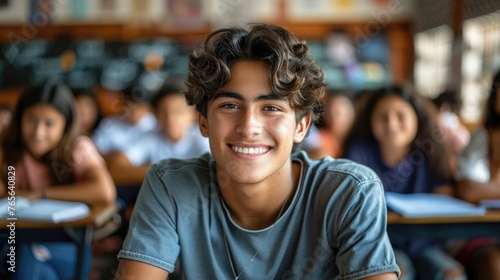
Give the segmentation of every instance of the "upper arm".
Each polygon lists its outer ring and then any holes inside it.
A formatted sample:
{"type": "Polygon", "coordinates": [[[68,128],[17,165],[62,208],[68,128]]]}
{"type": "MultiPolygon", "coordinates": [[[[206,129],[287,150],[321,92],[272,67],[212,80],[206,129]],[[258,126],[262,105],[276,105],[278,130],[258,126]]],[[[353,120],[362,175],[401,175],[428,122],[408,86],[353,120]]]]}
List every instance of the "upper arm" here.
{"type": "Polygon", "coordinates": [[[395,257],[386,231],[387,217],[382,185],[379,180],[370,180],[350,188],[350,192],[344,192],[343,199],[341,203],[337,199],[336,203],[342,204],[343,206],[332,222],[338,224],[335,231],[337,246],[338,246],[337,265],[340,269],[340,275],[346,276],[363,271],[363,273],[369,274],[373,271],[378,271],[382,274],[389,271],[399,272],[395,261],[395,257]]]}
{"type": "Polygon", "coordinates": [[[125,259],[122,258],[119,263],[115,279],[120,280],[143,279],[160,280],[164,280],[168,278],[169,273],[161,268],[141,262],[125,259]]]}

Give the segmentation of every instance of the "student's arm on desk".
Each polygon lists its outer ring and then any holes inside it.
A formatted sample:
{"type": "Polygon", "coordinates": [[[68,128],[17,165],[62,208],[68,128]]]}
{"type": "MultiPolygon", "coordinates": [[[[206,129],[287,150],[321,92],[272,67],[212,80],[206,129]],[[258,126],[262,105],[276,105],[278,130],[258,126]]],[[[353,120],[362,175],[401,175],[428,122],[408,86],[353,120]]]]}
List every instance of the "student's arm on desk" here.
{"type": "Polygon", "coordinates": [[[484,199],[500,199],[500,178],[494,178],[494,180],[484,183],[466,179],[460,181],[457,186],[457,197],[471,203],[478,203],[484,199]]]}
{"type": "MultiPolygon", "coordinates": [[[[161,268],[144,263],[132,260],[125,259],[121,259],[118,266],[117,272],[115,276],[115,280],[122,280],[143,279],[160,280],[164,280],[168,278],[169,273],[161,268]]],[[[384,280],[386,278],[380,278],[380,280],[384,280]]],[[[386,279],[392,279],[391,277],[386,279]]],[[[377,277],[373,279],[378,279],[377,277]]]]}
{"type": "Polygon", "coordinates": [[[141,185],[145,177],[149,164],[138,166],[133,166],[132,164],[124,154],[120,152],[114,152],[105,156],[105,159],[108,165],[110,173],[115,183],[119,185],[130,185],[134,186],[141,185]]]}
{"type": "MultiPolygon", "coordinates": [[[[96,165],[88,168],[83,175],[83,182],[64,185],[51,186],[47,188],[47,192],[46,194],[47,198],[52,199],[74,201],[80,201],[92,205],[113,203],[116,197],[116,189],[109,173],[101,167],[96,165]]],[[[19,196],[24,194],[18,192],[19,196]]]]}
{"type": "Polygon", "coordinates": [[[397,278],[397,274],[393,272],[389,272],[391,273],[387,273],[371,276],[364,278],[366,280],[396,280],[397,278]]]}
{"type": "Polygon", "coordinates": [[[454,186],[448,185],[443,185],[436,187],[432,192],[432,193],[437,194],[443,195],[454,196],[455,195],[455,191],[453,187],[454,186]]]}

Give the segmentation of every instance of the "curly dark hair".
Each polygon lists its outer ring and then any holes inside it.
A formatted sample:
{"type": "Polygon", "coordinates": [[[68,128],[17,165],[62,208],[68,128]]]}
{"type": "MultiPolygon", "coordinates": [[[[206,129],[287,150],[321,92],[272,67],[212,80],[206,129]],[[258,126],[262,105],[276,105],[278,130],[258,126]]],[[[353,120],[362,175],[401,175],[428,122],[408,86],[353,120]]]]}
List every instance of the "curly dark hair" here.
{"type": "Polygon", "coordinates": [[[206,117],[207,113],[207,104],[218,90],[230,81],[230,71],[235,62],[242,60],[257,61],[265,61],[269,67],[269,76],[274,93],[289,100],[291,106],[296,112],[297,120],[310,113],[312,121],[316,121],[323,111],[324,79],[323,71],[319,68],[309,55],[309,49],[305,42],[300,41],[286,29],[275,25],[267,24],[253,24],[249,30],[238,27],[220,29],[209,35],[203,44],[196,48],[191,55],[189,61],[189,72],[186,83],[187,88],[185,92],[186,98],[189,105],[196,105],[197,110],[206,117]]]}

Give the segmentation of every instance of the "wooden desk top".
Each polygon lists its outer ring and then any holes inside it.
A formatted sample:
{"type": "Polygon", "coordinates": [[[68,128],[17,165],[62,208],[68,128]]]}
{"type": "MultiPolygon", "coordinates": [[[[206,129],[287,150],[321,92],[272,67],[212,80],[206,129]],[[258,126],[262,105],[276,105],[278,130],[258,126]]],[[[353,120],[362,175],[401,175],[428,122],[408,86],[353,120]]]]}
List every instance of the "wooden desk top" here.
{"type": "Polygon", "coordinates": [[[470,216],[448,217],[436,217],[414,218],[406,218],[397,213],[393,212],[388,212],[388,216],[387,220],[388,224],[432,224],[467,223],[500,223],[500,210],[489,210],[485,215],[477,216],[470,216]]]}
{"type": "MultiPolygon", "coordinates": [[[[90,215],[84,218],[78,220],[66,222],[56,223],[39,222],[31,221],[26,221],[16,220],[15,222],[16,228],[39,228],[62,227],[76,227],[83,226],[91,224],[95,227],[100,227],[110,219],[118,211],[118,207],[115,203],[107,205],[99,205],[91,207],[90,215]]],[[[0,220],[0,229],[6,229],[6,226],[13,221],[9,220],[0,220]]]]}

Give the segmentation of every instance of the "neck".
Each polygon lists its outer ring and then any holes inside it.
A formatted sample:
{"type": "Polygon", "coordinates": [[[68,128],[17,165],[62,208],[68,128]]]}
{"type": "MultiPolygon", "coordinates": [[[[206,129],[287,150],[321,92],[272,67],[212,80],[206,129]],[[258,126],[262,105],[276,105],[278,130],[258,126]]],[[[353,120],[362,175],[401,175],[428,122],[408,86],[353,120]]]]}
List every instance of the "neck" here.
{"type": "Polygon", "coordinates": [[[265,182],[257,184],[253,184],[235,185],[221,188],[221,193],[225,203],[231,214],[232,219],[240,226],[246,229],[255,230],[266,228],[274,224],[285,211],[293,199],[297,187],[300,174],[300,166],[297,162],[291,165],[289,174],[280,177],[281,180],[276,180],[272,182],[265,182]]]}
{"type": "Polygon", "coordinates": [[[409,147],[398,148],[392,147],[388,147],[380,146],[382,157],[385,163],[389,165],[389,166],[393,166],[397,165],[405,158],[409,151],[409,147]]]}

